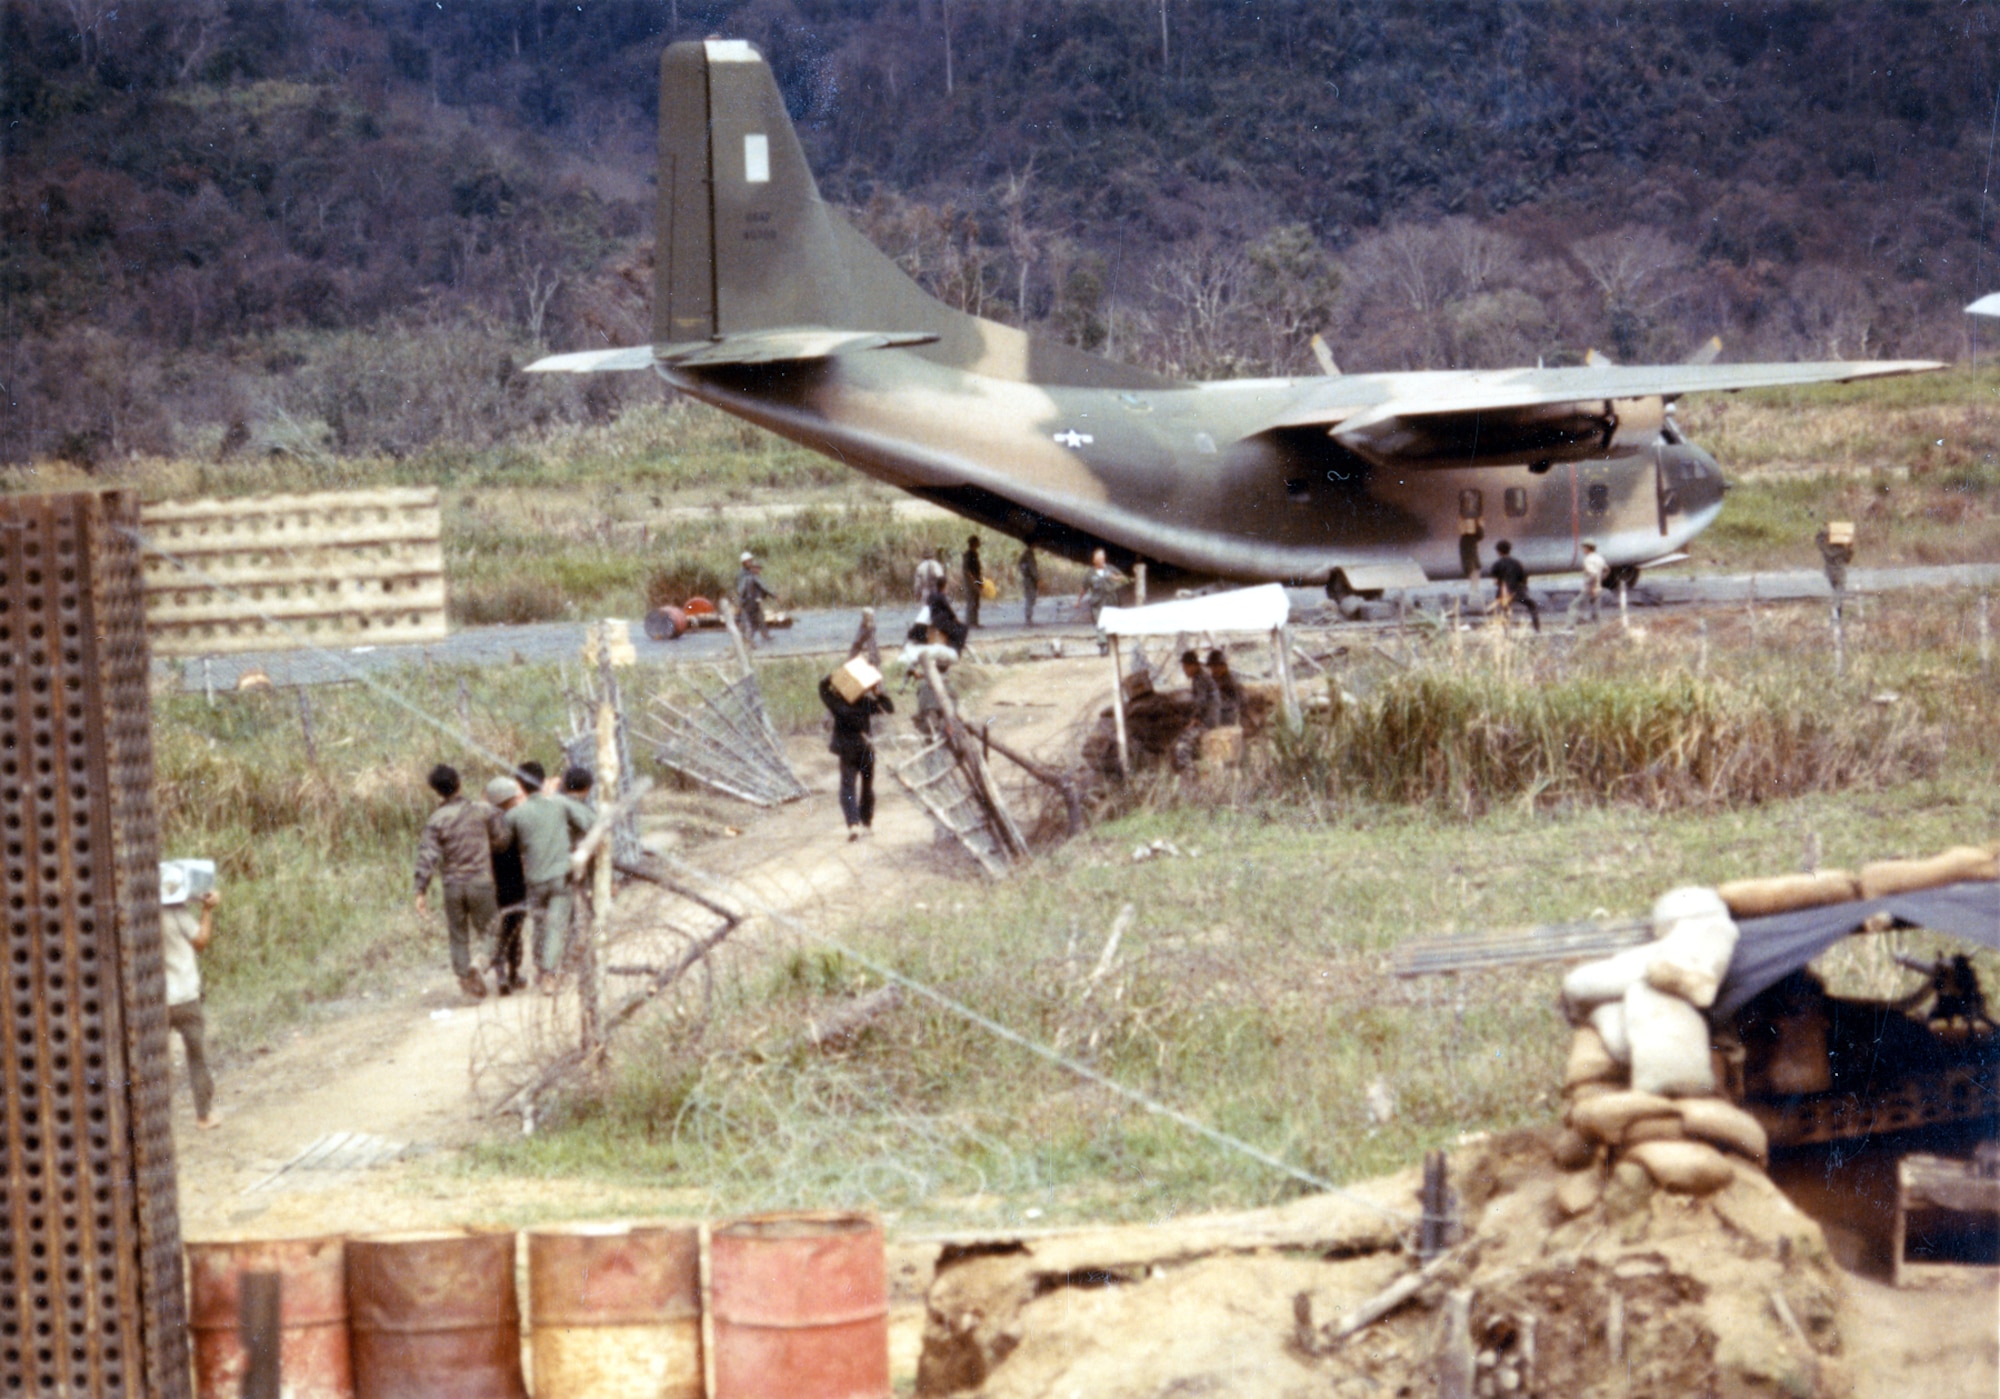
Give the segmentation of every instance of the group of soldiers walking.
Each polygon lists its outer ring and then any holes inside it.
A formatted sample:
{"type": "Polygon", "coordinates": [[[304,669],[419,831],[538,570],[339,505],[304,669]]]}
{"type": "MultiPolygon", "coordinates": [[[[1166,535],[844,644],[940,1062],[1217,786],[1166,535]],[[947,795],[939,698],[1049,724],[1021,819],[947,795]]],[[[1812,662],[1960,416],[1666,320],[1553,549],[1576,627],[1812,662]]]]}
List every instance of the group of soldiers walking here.
{"type": "Polygon", "coordinates": [[[427,777],[439,803],[421,833],[415,865],[415,904],[419,916],[428,916],[428,891],[434,876],[440,884],[452,967],[463,993],[476,1001],[488,994],[480,965],[490,966],[498,995],[523,988],[524,933],[532,928],[530,947],[539,991],[555,994],[569,948],[574,899],[570,878],[572,846],[595,824],[596,812],[590,803],[591,773],[573,766],[552,783],[539,763],[528,762],[486,783],[481,800],[462,792],[459,772],[441,763],[427,777]],[[473,944],[481,943],[487,956],[476,961],[473,944]]]}

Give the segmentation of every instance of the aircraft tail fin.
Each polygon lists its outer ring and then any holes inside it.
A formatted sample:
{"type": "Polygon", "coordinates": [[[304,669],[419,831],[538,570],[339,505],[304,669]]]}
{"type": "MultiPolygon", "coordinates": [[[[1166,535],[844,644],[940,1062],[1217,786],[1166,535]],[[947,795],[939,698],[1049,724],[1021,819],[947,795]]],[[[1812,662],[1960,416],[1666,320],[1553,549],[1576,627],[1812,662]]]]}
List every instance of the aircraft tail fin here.
{"type": "Polygon", "coordinates": [[[856,335],[805,339],[833,354],[870,346],[919,346],[922,357],[1004,378],[1128,388],[1157,387],[1172,381],[966,314],[934,299],[822,201],[777,84],[761,55],[745,40],[713,40],[673,43],[661,57],[658,197],[653,340],[662,362],[692,364],[686,346],[730,337],[759,336],[739,354],[700,361],[741,363],[778,357],[777,347],[805,344],[790,332],[824,329],[856,335]]]}
{"type": "Polygon", "coordinates": [[[783,326],[841,325],[841,250],[777,86],[764,60],[741,39],[674,43],[661,61],[659,157],[659,246],[656,252],[655,342],[664,345],[783,326]]]}

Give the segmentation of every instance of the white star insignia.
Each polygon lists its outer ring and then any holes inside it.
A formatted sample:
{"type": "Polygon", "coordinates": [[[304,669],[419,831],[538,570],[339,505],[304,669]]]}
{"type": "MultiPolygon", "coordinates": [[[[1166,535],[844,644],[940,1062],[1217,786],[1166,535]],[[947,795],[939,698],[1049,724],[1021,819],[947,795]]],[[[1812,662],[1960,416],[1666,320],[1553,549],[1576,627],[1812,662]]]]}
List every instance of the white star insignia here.
{"type": "Polygon", "coordinates": [[[1094,436],[1087,434],[1082,434],[1073,429],[1053,434],[1053,440],[1057,443],[1073,450],[1094,442],[1094,436]]]}

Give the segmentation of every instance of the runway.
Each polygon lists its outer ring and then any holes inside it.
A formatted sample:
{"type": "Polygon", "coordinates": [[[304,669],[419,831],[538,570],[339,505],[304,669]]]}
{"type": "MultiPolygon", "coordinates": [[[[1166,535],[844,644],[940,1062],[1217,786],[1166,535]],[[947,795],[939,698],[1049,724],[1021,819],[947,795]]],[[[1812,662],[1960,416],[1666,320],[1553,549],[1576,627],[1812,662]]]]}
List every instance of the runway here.
{"type": "MultiPolygon", "coordinates": [[[[260,670],[278,687],[336,683],[413,665],[485,666],[550,662],[577,657],[583,644],[585,621],[469,628],[432,643],[330,650],[306,648],[154,660],[155,690],[232,690],[247,671],[260,670]]],[[[1829,599],[1831,593],[1822,574],[1809,570],[1702,576],[1663,571],[1645,578],[1628,600],[1634,608],[1705,608],[1829,599]]],[[[1093,635],[1086,615],[1069,597],[1043,598],[1036,627],[1024,627],[1018,599],[985,603],[973,645],[1059,638],[1085,645],[1093,635]]],[[[1973,592],[2000,585],[2000,564],[1966,564],[1851,570],[1849,595],[1872,596],[1952,588],[1973,592]]],[[[765,657],[844,654],[859,625],[858,607],[802,612],[756,654],[765,657]]],[[[669,643],[648,640],[637,617],[630,618],[632,639],[642,665],[723,661],[732,651],[726,631],[693,632],[669,643]]],[[[1407,591],[1403,606],[1434,613],[1467,603],[1465,583],[1437,583],[1407,591]]],[[[1290,589],[1294,621],[1338,627],[1342,624],[1322,590],[1290,589]]],[[[1533,580],[1532,591],[1555,622],[1579,586],[1575,575],[1553,575],[1533,580]]],[[[914,600],[903,599],[878,607],[878,632],[886,650],[895,649],[916,611],[914,600]]],[[[1369,621],[1394,620],[1397,604],[1393,598],[1364,606],[1369,621]]],[[[1482,597],[1491,598],[1491,583],[1481,583],[1482,597]]]]}

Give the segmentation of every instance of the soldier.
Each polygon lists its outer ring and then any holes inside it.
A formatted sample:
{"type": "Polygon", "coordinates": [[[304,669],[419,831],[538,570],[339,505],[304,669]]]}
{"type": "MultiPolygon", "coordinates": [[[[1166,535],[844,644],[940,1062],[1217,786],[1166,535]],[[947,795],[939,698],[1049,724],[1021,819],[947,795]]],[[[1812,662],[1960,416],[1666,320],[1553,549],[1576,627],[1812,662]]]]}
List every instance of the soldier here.
{"type": "Polygon", "coordinates": [[[861,609],[859,625],[848,652],[848,659],[861,658],[879,670],[881,661],[875,610],[871,607],[861,609]]]}
{"type": "Polygon", "coordinates": [[[979,619],[985,579],[978,536],[968,536],[967,545],[961,560],[962,576],[965,590],[966,606],[966,623],[969,628],[978,628],[981,624],[979,619]]]}
{"type": "MultiPolygon", "coordinates": [[[[522,953],[522,927],[526,918],[526,885],[520,853],[509,832],[509,844],[492,852],[496,904],[500,911],[492,963],[497,993],[504,997],[526,985],[521,975],[522,953]]],[[[486,802],[504,814],[526,799],[519,780],[509,775],[492,778],[483,790],[486,802]]]]}
{"type": "Polygon", "coordinates": [[[1593,625],[1600,620],[1602,590],[1610,567],[1592,540],[1583,540],[1582,545],[1583,557],[1581,563],[1583,582],[1582,588],[1570,608],[1573,618],[1579,608],[1586,611],[1593,625]]]}
{"type": "Polygon", "coordinates": [[[1030,626],[1034,624],[1034,611],[1038,595],[1039,579],[1038,563],[1033,545],[1027,542],[1023,547],[1017,563],[1017,570],[1023,591],[1025,625],[1030,626]]]}
{"type": "Polygon", "coordinates": [[[506,819],[520,850],[526,889],[526,904],[534,929],[533,947],[539,988],[544,995],[555,995],[558,973],[567,950],[572,902],[568,876],[573,838],[587,833],[592,821],[580,803],[542,791],[542,769],[524,763],[520,769],[528,798],[507,812],[506,819]]]}
{"type": "Polygon", "coordinates": [[[1217,702],[1215,727],[1226,727],[1238,725],[1242,722],[1243,694],[1242,687],[1230,669],[1226,655],[1221,649],[1211,649],[1207,658],[1208,672],[1216,688],[1217,702]]]}
{"type": "Polygon", "coordinates": [[[1524,606],[1530,615],[1533,631],[1539,632],[1539,617],[1537,605],[1529,594],[1525,569],[1512,555],[1511,541],[1501,540],[1496,546],[1497,558],[1489,573],[1496,584],[1495,606],[1504,622],[1509,616],[1514,605],[1524,606]]]}
{"type": "Polygon", "coordinates": [[[775,596],[761,581],[761,564],[750,551],[744,551],[739,558],[740,569],[735,584],[735,593],[743,623],[744,639],[747,645],[754,646],[758,638],[769,642],[770,634],[763,612],[763,600],[775,596]]]}
{"type": "Polygon", "coordinates": [[[214,912],[221,899],[213,888],[200,896],[198,916],[189,908],[190,886],[180,862],[161,863],[161,928],[169,1030],[182,1036],[199,1129],[212,1129],[220,1124],[213,1107],[214,1085],[205,1057],[205,1035],[198,956],[212,941],[214,912]]]}
{"type": "Polygon", "coordinates": [[[492,851],[512,843],[505,818],[492,805],[463,796],[460,790],[460,775],[450,765],[438,764],[426,779],[440,801],[422,831],[415,867],[415,906],[420,918],[428,915],[427,890],[435,872],[442,885],[451,964],[464,994],[475,1000],[483,998],[487,990],[472,957],[472,939],[484,940],[495,930],[498,917],[492,851]]]}
{"type": "MultiPolygon", "coordinates": [[[[1087,601],[1093,626],[1097,626],[1103,609],[1115,603],[1120,589],[1125,580],[1122,574],[1109,566],[1105,551],[1101,548],[1093,551],[1091,569],[1084,581],[1078,597],[1079,604],[1087,601]]],[[[1108,654],[1107,640],[1100,629],[1097,637],[1100,654],[1108,654]]]]}
{"type": "Polygon", "coordinates": [[[1189,770],[1199,749],[1201,736],[1220,725],[1221,697],[1217,682],[1210,672],[1204,668],[1196,650],[1183,651],[1180,659],[1183,672],[1189,683],[1192,707],[1188,724],[1176,740],[1171,758],[1175,769],[1182,772],[1189,770]]]}
{"type": "Polygon", "coordinates": [[[935,557],[926,556],[919,561],[914,574],[915,594],[920,604],[928,602],[933,593],[943,592],[946,585],[947,573],[944,561],[944,550],[942,546],[937,549],[935,557]]]}
{"type": "Polygon", "coordinates": [[[1848,568],[1854,556],[1852,525],[1835,525],[1830,521],[1822,524],[1814,539],[1822,557],[1824,569],[1833,597],[1832,615],[1837,620],[1842,618],[1848,568]]]}

